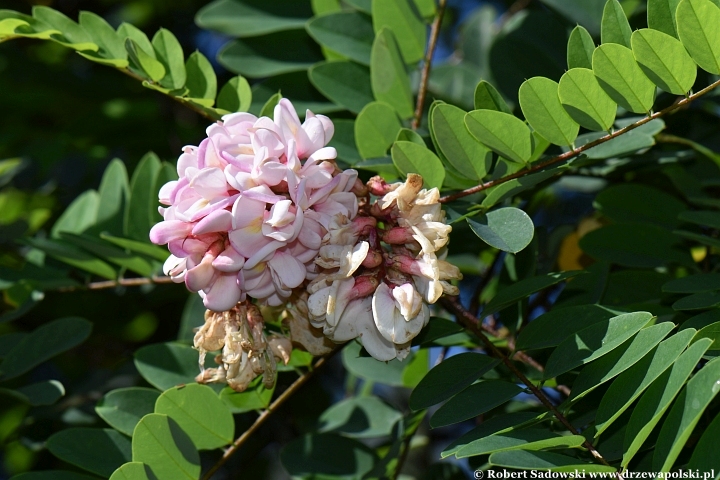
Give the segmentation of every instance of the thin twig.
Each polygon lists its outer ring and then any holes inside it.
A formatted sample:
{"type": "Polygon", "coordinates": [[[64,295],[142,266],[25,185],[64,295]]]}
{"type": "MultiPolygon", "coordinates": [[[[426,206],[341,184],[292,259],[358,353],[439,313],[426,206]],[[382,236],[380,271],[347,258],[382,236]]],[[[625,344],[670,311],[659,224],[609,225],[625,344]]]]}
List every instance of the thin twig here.
{"type": "Polygon", "coordinates": [[[664,109],[654,113],[636,122],[607,135],[557,156],[536,164],[529,168],[514,173],[498,179],[489,181],[453,194],[445,196],[439,199],[439,203],[446,203],[496,186],[517,178],[536,172],[554,164],[569,160],[594,147],[607,142],[647,123],[670,113],[688,104],[698,98],[708,93],[720,85],[720,79],[707,87],[683,99],[664,109]]]}
{"type": "Polygon", "coordinates": [[[412,129],[415,130],[420,126],[428,85],[432,61],[436,47],[442,20],[446,6],[447,0],[439,0],[436,16],[432,24],[428,45],[424,61],[414,116],[412,123],[412,129]]]}
{"type": "Polygon", "coordinates": [[[127,287],[132,286],[138,286],[150,284],[163,284],[172,283],[172,278],[168,276],[154,276],[152,277],[144,277],[113,280],[92,282],[87,284],[75,286],[66,286],[58,288],[57,291],[62,292],[69,292],[81,290],[96,290],[112,288],[123,286],[127,287]]]}
{"type": "MultiPolygon", "coordinates": [[[[515,365],[512,360],[502,353],[480,329],[478,319],[473,316],[470,312],[464,309],[456,297],[443,297],[442,302],[443,306],[455,314],[458,320],[464,327],[470,330],[484,343],[486,348],[491,355],[501,360],[510,371],[527,386],[530,391],[536,396],[545,407],[549,409],[558,420],[572,433],[576,435],[581,434],[555,406],[540,388],[534,385],[515,365]]],[[[589,441],[585,440],[583,445],[595,458],[598,461],[604,465],[609,465],[608,463],[589,441]]]]}
{"type": "Polygon", "coordinates": [[[326,364],[331,357],[343,348],[339,347],[317,361],[313,368],[298,378],[261,413],[250,427],[242,433],[224,453],[222,457],[208,470],[202,478],[202,480],[209,480],[240,448],[264,423],[273,413],[277,410],[294,394],[305,384],[310,380],[320,367],[326,364]]]}

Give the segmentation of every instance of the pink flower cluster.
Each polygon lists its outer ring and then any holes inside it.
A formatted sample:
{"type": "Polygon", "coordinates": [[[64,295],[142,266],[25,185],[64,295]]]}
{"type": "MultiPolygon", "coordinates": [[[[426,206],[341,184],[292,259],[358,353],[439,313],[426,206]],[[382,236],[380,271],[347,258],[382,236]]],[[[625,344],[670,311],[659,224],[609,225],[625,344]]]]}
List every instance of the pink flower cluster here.
{"type": "Polygon", "coordinates": [[[216,311],[228,311],[248,295],[268,305],[277,306],[286,302],[294,288],[318,275],[315,260],[332,220],[339,215],[352,219],[358,212],[357,196],[351,191],[359,185],[356,170],[340,171],[335,164],[336,150],[327,146],[335,130],[329,118],[308,111],[302,125],[292,104],[285,98],[276,106],[273,119],[241,113],[227,115],[207,129],[208,137],[197,146],[186,146],[177,163],[178,180],[169,182],[162,187],[158,198],[167,208],[159,207],[164,220],[153,227],[149,236],[154,244],[167,244],[171,254],[165,263],[164,271],[176,281],[185,283],[188,289],[201,293],[206,308],[216,311]]]}

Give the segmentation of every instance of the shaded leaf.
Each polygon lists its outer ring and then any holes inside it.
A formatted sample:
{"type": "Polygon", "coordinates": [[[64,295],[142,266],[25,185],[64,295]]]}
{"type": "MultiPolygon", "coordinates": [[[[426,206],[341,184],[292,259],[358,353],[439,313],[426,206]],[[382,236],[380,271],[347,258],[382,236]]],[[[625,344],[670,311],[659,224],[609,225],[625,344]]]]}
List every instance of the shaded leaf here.
{"type": "Polygon", "coordinates": [[[523,121],[512,115],[492,110],[475,110],[465,115],[465,122],[469,131],[476,139],[508,160],[523,164],[528,162],[532,154],[532,146],[531,133],[523,121]]]}
{"type": "Polygon", "coordinates": [[[156,480],[156,478],[148,466],[140,462],[129,462],[124,464],[120,467],[111,475],[110,480],[156,480]]]}
{"type": "Polygon", "coordinates": [[[421,175],[424,181],[424,186],[427,188],[441,187],[445,177],[445,170],[442,163],[436,155],[428,149],[413,142],[403,141],[398,141],[393,144],[391,151],[393,162],[398,170],[403,174],[416,173],[421,175]]]}
{"type": "Polygon", "coordinates": [[[235,112],[243,112],[248,111],[252,102],[252,92],[248,81],[243,77],[239,75],[230,79],[221,89],[217,98],[217,107],[232,113],[235,112]]]}
{"type": "Polygon", "coordinates": [[[92,328],[92,324],[87,320],[76,317],[68,317],[51,321],[39,327],[23,338],[9,351],[0,365],[0,379],[6,380],[16,377],[28,371],[47,360],[78,345],[87,339],[92,328]]]}
{"type": "Polygon", "coordinates": [[[131,455],[131,444],[129,439],[113,429],[82,428],[68,428],[54,434],[47,440],[47,448],[57,457],[67,462],[107,478],[119,467],[126,462],[130,461],[131,455]]]}
{"type": "Polygon", "coordinates": [[[154,189],[155,178],[160,171],[161,165],[160,161],[154,153],[150,152],[141,159],[132,176],[130,187],[130,197],[124,220],[124,230],[125,236],[131,239],[144,242],[148,242],[150,228],[155,224],[157,216],[157,195],[154,189]]]}
{"type": "Polygon", "coordinates": [[[523,425],[537,419],[538,415],[534,412],[513,412],[515,413],[502,414],[482,421],[482,423],[457,439],[441,452],[441,458],[445,458],[456,453],[465,446],[477,440],[499,432],[515,430],[515,426],[523,425]]]}
{"type": "Polygon", "coordinates": [[[577,471],[588,472],[616,472],[615,467],[586,463],[576,458],[551,452],[519,450],[521,451],[503,451],[492,454],[488,460],[489,465],[518,469],[529,470],[536,470],[556,472],[568,472],[573,473],[577,471]]]}
{"type": "Polygon", "coordinates": [[[676,19],[675,20],[677,7],[681,0],[648,0],[647,5],[647,23],[650,28],[659,31],[677,38],[676,19]]]}
{"type": "Polygon", "coordinates": [[[391,435],[394,424],[402,418],[402,414],[389,406],[376,396],[364,396],[346,399],[334,405],[321,414],[318,421],[320,425],[318,429],[318,433],[335,432],[354,438],[370,438],[391,435]]]}
{"type": "Polygon", "coordinates": [[[373,450],[356,440],[330,433],[321,434],[307,434],[292,441],[283,447],[280,453],[280,459],[287,472],[295,478],[343,478],[360,479],[372,469],[377,457],[373,450]]]}
{"type": "Polygon", "coordinates": [[[214,30],[235,37],[251,37],[281,31],[304,28],[306,21],[313,13],[308,2],[298,2],[294,0],[274,0],[270,2],[262,0],[248,0],[241,2],[233,0],[220,0],[209,3],[198,12],[195,18],[195,22],[200,28],[214,30]]]}
{"type": "Polygon", "coordinates": [[[157,82],[161,80],[166,74],[165,68],[162,63],[156,59],[154,49],[152,51],[152,55],[148,53],[131,38],[126,38],[124,45],[130,59],[137,69],[139,69],[141,74],[145,73],[150,80],[157,82]]]}
{"type": "Polygon", "coordinates": [[[695,446],[691,458],[687,465],[688,469],[698,470],[704,472],[708,472],[718,468],[717,444],[717,440],[720,435],[720,415],[718,415],[707,427],[698,442],[695,446]]]}
{"type": "Polygon", "coordinates": [[[99,45],[99,50],[95,53],[80,53],[90,59],[96,56],[106,59],[113,60],[118,60],[112,65],[122,68],[127,66],[127,53],[124,47],[123,41],[112,27],[101,17],[94,13],[82,10],[79,14],[79,24],[87,33],[91,38],[93,43],[99,45]]]}
{"type": "Polygon", "coordinates": [[[671,369],[667,370],[653,382],[637,404],[633,411],[626,429],[623,450],[622,466],[626,467],[641,447],[684,384],[707,349],[712,342],[708,339],[702,339],[689,347],[673,364],[671,369]]]}
{"type": "Polygon", "coordinates": [[[446,400],[467,387],[498,364],[498,361],[482,354],[466,352],[448,358],[430,370],[413,391],[410,397],[409,406],[414,410],[424,409],[446,400]]]}
{"type": "Polygon", "coordinates": [[[720,305],[720,292],[700,292],[683,298],[675,302],[672,306],[673,309],[681,311],[700,310],[711,308],[720,305]]]}
{"type": "Polygon", "coordinates": [[[171,478],[176,479],[186,478],[196,480],[200,475],[200,460],[199,455],[191,440],[175,421],[166,415],[152,413],[143,417],[134,430],[132,441],[132,461],[144,463],[149,466],[155,476],[159,479],[171,478]]]}
{"type": "Polygon", "coordinates": [[[403,386],[403,370],[412,358],[410,357],[401,362],[396,359],[387,362],[380,362],[371,357],[361,350],[361,345],[356,342],[350,342],[347,346],[343,348],[342,355],[343,364],[348,371],[357,376],[371,381],[396,386],[403,386]]]}
{"type": "Polygon", "coordinates": [[[397,40],[399,48],[405,63],[413,63],[422,59],[425,53],[426,39],[426,27],[423,21],[417,15],[411,6],[408,0],[372,0],[372,10],[373,28],[379,38],[384,28],[389,28],[397,40]]]}
{"type": "Polygon", "coordinates": [[[588,31],[583,27],[578,24],[572,31],[568,41],[567,52],[567,57],[568,69],[577,68],[581,68],[592,69],[592,57],[595,47],[594,41],[588,31]]]}
{"type": "Polygon", "coordinates": [[[449,400],[434,413],[430,420],[431,427],[435,428],[449,425],[473,418],[503,404],[516,396],[523,391],[521,387],[503,380],[485,380],[467,387],[449,400]]]}
{"type": "Polygon", "coordinates": [[[638,332],[653,318],[652,314],[645,312],[636,312],[616,316],[606,321],[594,324],[581,330],[565,340],[554,350],[547,362],[543,378],[549,379],[571,370],[581,365],[586,364],[612,351],[638,332]]]}
{"type": "Polygon", "coordinates": [[[310,20],[306,27],[309,34],[320,44],[348,58],[364,65],[370,65],[371,48],[375,37],[371,17],[363,13],[355,11],[339,11],[335,13],[318,16],[310,20]]]}
{"type": "Polygon", "coordinates": [[[139,372],[148,383],[163,391],[180,384],[193,383],[196,375],[199,373],[198,354],[192,347],[171,343],[146,345],[134,353],[135,366],[139,372]]]}
{"type": "Polygon", "coordinates": [[[611,186],[599,193],[595,199],[595,207],[612,220],[619,223],[646,223],[658,225],[669,228],[677,227],[680,223],[677,216],[687,208],[685,204],[672,195],[657,189],[640,184],[623,183],[611,186]]]}
{"type": "Polygon", "coordinates": [[[354,129],[358,152],[365,159],[382,157],[386,155],[389,147],[391,146],[402,126],[394,110],[389,105],[379,102],[373,102],[365,106],[356,119],[354,129]]]}
{"type": "Polygon", "coordinates": [[[531,277],[517,282],[500,290],[483,309],[482,314],[484,317],[504,309],[534,293],[573,277],[586,272],[579,270],[577,271],[569,271],[531,277]]]}
{"type": "Polygon", "coordinates": [[[58,380],[48,380],[20,387],[16,389],[12,389],[0,388],[0,392],[13,396],[26,403],[33,406],[37,406],[52,405],[65,394],[65,388],[58,380]]]}
{"type": "Polygon", "coordinates": [[[60,232],[81,233],[93,226],[97,221],[100,199],[97,191],[92,190],[88,190],[77,197],[68,207],[58,219],[51,230],[51,238],[60,238],[60,232]]]}
{"type": "Polygon", "coordinates": [[[308,72],[310,80],[317,89],[329,99],[355,113],[359,113],[368,104],[374,101],[370,78],[370,72],[366,67],[350,61],[335,61],[333,62],[322,62],[313,66],[308,72]]]}
{"type": "Polygon", "coordinates": [[[602,44],[615,43],[630,48],[632,31],[624,11],[618,0],[607,0],[603,12],[601,27],[601,40],[602,44]]]}
{"type": "Polygon", "coordinates": [[[155,403],[161,392],[154,389],[138,387],[123,388],[116,389],[109,392],[99,401],[95,408],[96,413],[112,427],[124,434],[131,436],[135,427],[142,417],[150,413],[154,412],[155,403]]]}
{"type": "Polygon", "coordinates": [[[491,211],[486,214],[479,215],[472,218],[467,218],[468,223],[475,234],[487,244],[498,249],[512,253],[518,253],[530,244],[534,235],[534,224],[528,215],[523,211],[514,207],[506,207],[491,211]]]}
{"type": "Polygon", "coordinates": [[[423,328],[419,334],[412,341],[413,346],[422,345],[427,345],[431,344],[437,340],[463,331],[463,327],[456,322],[442,318],[435,317],[431,317],[427,326],[423,328]]]}
{"type": "Polygon", "coordinates": [[[232,442],[234,431],[234,423],[232,415],[229,409],[210,387],[197,384],[190,384],[166,390],[157,400],[155,406],[155,413],[165,414],[177,422],[184,432],[188,434],[193,443],[198,450],[210,450],[222,447],[232,442]]]}
{"type": "Polygon", "coordinates": [[[707,273],[705,274],[698,274],[690,275],[665,283],[662,287],[663,292],[678,293],[697,293],[715,290],[720,290],[720,273],[707,273]]]}
{"type": "Polygon", "coordinates": [[[187,96],[191,98],[202,99],[210,99],[214,100],[217,92],[217,77],[211,64],[207,58],[198,51],[194,51],[186,60],[185,67],[187,78],[185,85],[188,90],[187,96]]]}
{"type": "Polygon", "coordinates": [[[509,114],[513,114],[505,101],[497,90],[489,82],[482,80],[476,86],[474,94],[474,108],[477,110],[495,110],[509,114]]]}
{"type": "Polygon", "coordinates": [[[708,351],[720,350],[720,322],[717,322],[706,326],[699,330],[695,336],[694,335],[693,342],[703,338],[708,338],[714,341],[708,348],[708,351]]]}

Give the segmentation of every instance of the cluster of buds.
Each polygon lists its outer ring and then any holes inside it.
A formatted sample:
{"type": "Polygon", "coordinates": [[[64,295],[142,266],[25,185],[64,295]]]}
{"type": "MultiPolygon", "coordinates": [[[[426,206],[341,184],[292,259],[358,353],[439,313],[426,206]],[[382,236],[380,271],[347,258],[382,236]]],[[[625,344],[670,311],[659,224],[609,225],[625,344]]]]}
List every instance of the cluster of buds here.
{"type": "Polygon", "coordinates": [[[314,261],[330,223],[338,214],[353,219],[357,213],[358,203],[354,190],[365,191],[354,170],[340,171],[335,164],[336,150],[327,146],[335,127],[327,117],[308,111],[303,124],[288,99],[282,99],[276,107],[273,119],[241,113],[227,115],[207,129],[207,136],[198,147],[188,145],[176,163],[179,180],[167,182],[160,190],[161,213],[165,219],[152,228],[149,239],[157,244],[167,244],[172,255],[165,261],[164,272],[177,282],[184,282],[189,290],[200,293],[208,309],[221,312],[231,309],[248,295],[267,305],[278,306],[286,303],[293,290],[314,277],[317,269],[314,261]]]}
{"type": "Polygon", "coordinates": [[[274,334],[266,335],[264,328],[264,320],[258,307],[248,302],[243,302],[224,312],[206,311],[205,324],[199,328],[194,337],[194,347],[200,351],[200,362],[201,373],[195,378],[198,383],[225,383],[234,390],[240,392],[244,391],[257,376],[263,374],[263,382],[267,389],[273,387],[275,380],[277,359],[287,364],[290,359],[292,346],[290,340],[286,337],[274,334]],[[206,352],[222,350],[215,358],[218,367],[205,369],[204,364],[206,352]]]}
{"type": "Polygon", "coordinates": [[[361,206],[361,214],[354,219],[337,216],[329,228],[315,263],[323,270],[308,284],[306,306],[299,309],[307,311],[309,322],[338,344],[358,337],[370,355],[379,360],[404,359],[409,353],[411,341],[429,321],[428,304],[434,304],[443,293],[457,295],[459,290],[448,282],[462,277],[458,268],[443,260],[451,227],[445,224],[437,189],[422,189],[423,181],[419,175],[409,174],[405,183],[387,184],[378,176],[368,182],[369,192],[381,198],[374,203],[366,202],[361,206]]]}

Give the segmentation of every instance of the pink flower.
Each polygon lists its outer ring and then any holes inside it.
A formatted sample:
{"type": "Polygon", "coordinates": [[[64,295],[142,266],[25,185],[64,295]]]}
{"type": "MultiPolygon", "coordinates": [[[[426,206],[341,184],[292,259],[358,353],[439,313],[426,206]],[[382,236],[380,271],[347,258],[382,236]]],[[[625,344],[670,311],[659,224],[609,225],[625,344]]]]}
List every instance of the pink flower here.
{"type": "Polygon", "coordinates": [[[164,266],[165,273],[201,295],[207,308],[216,311],[227,311],[248,295],[270,305],[283,305],[294,290],[318,274],[314,260],[335,217],[354,218],[358,210],[357,197],[351,192],[358,174],[353,170],[339,171],[334,161],[337,153],[333,147],[325,147],[333,135],[334,127],[328,118],[308,111],[303,124],[288,99],[282,99],[275,108],[274,119],[243,113],[230,114],[206,129],[207,136],[198,147],[190,146],[184,148],[177,165],[178,179],[163,186],[159,193],[163,221],[153,227],[149,236],[155,244],[167,244],[172,254],[164,266]]]}

